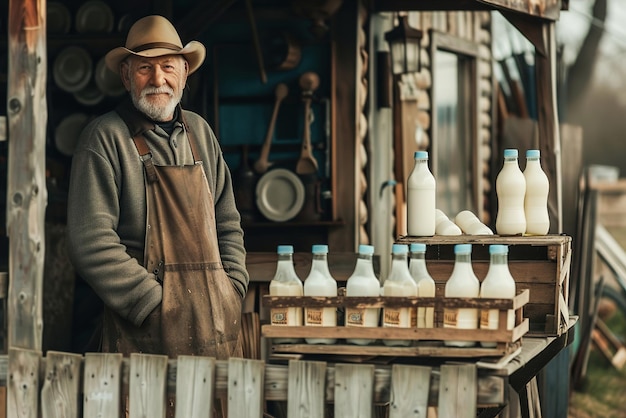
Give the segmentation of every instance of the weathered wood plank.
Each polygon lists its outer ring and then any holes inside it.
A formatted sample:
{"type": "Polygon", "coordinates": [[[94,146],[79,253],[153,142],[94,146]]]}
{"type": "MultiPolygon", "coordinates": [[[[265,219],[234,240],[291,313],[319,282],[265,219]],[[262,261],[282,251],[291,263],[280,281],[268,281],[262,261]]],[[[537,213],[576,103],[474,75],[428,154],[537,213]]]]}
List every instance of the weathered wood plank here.
{"type": "Polygon", "coordinates": [[[441,374],[440,377],[440,385],[438,406],[439,410],[439,416],[443,417],[472,418],[476,416],[477,398],[477,369],[475,364],[445,364],[440,367],[441,374]]]}
{"type": "Polygon", "coordinates": [[[336,364],[335,369],[334,414],[336,417],[349,418],[371,418],[373,414],[374,392],[374,375],[375,369],[374,365],[368,364],[336,364]]]}
{"type": "Polygon", "coordinates": [[[293,360],[289,362],[288,399],[288,416],[291,418],[324,418],[325,408],[326,363],[317,361],[303,361],[293,360]]]}
{"type": "Polygon", "coordinates": [[[236,418],[239,417],[261,418],[263,414],[264,388],[264,382],[265,362],[261,360],[246,359],[238,358],[230,358],[228,361],[228,417],[236,418]]]}
{"type": "Polygon", "coordinates": [[[165,404],[166,384],[168,357],[163,355],[156,355],[131,353],[130,358],[130,369],[129,410],[129,418],[133,418],[154,417],[154,418],[165,417],[165,404]]]}
{"type": "Polygon", "coordinates": [[[11,417],[30,418],[38,418],[39,396],[39,365],[41,357],[41,352],[33,350],[15,349],[9,349],[8,379],[7,384],[8,388],[7,411],[7,416],[11,417]]]}
{"type": "Polygon", "coordinates": [[[42,349],[42,313],[43,273],[45,242],[44,223],[47,198],[45,175],[45,154],[47,117],[46,98],[46,80],[47,64],[45,20],[46,14],[45,3],[37,0],[10,0],[7,22],[9,27],[8,54],[10,58],[8,70],[7,105],[10,138],[8,153],[7,214],[6,224],[10,243],[9,250],[10,281],[8,303],[9,333],[8,337],[9,347],[18,347],[38,350],[42,349]]]}
{"type": "Polygon", "coordinates": [[[46,355],[46,363],[45,378],[41,393],[41,404],[42,414],[44,418],[78,418],[79,403],[81,387],[80,371],[82,364],[82,356],[78,354],[65,353],[49,351],[46,355]]]}
{"type": "Polygon", "coordinates": [[[115,418],[119,417],[121,405],[121,398],[122,362],[123,358],[122,354],[116,353],[85,353],[85,359],[83,381],[84,388],[83,397],[83,416],[88,417],[115,418]]]}
{"type": "Polygon", "coordinates": [[[431,373],[432,368],[424,366],[412,366],[393,364],[392,370],[389,418],[422,418],[427,416],[428,403],[430,387],[431,373]]]}
{"type": "Polygon", "coordinates": [[[215,380],[215,359],[209,357],[187,356],[179,356],[177,366],[176,391],[176,416],[190,418],[210,418],[213,407],[215,380]]]}

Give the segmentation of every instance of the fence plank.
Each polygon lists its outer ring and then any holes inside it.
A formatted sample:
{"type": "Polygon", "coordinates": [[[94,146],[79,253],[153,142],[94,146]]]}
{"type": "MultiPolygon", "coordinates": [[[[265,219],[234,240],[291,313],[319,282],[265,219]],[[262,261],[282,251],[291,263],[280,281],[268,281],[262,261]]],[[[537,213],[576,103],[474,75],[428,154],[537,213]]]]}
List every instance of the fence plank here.
{"type": "Polygon", "coordinates": [[[213,404],[215,381],[215,359],[209,357],[187,356],[179,356],[177,362],[176,393],[176,417],[187,418],[209,418],[213,409],[213,404]]]}
{"type": "Polygon", "coordinates": [[[39,404],[39,366],[41,355],[39,351],[11,348],[9,352],[8,379],[8,394],[7,417],[36,418],[39,404]]]}
{"type": "Polygon", "coordinates": [[[473,418],[476,416],[477,399],[477,369],[475,364],[445,364],[440,367],[441,373],[440,382],[439,399],[438,404],[440,417],[473,418]]]}
{"type": "Polygon", "coordinates": [[[228,417],[236,418],[243,417],[253,418],[257,417],[261,418],[263,414],[263,398],[265,362],[261,360],[246,359],[240,358],[230,358],[228,361],[228,417]]]}
{"type": "Polygon", "coordinates": [[[326,363],[318,361],[305,361],[289,360],[288,397],[288,418],[323,418],[325,410],[326,363]]]}
{"type": "Polygon", "coordinates": [[[375,366],[370,364],[337,364],[335,367],[335,392],[334,396],[335,402],[334,414],[336,417],[349,418],[371,418],[373,409],[374,379],[375,366]]]}
{"type": "Polygon", "coordinates": [[[41,405],[43,418],[78,418],[78,411],[80,387],[80,372],[82,364],[82,356],[78,354],[65,353],[48,351],[46,355],[46,361],[45,378],[43,386],[41,390],[41,405]]]}
{"type": "Polygon", "coordinates": [[[85,353],[85,360],[83,380],[84,384],[83,417],[115,418],[119,418],[121,405],[120,401],[123,355],[118,353],[85,353]]]}
{"type": "Polygon", "coordinates": [[[432,368],[424,366],[415,366],[401,365],[393,364],[392,369],[389,418],[427,417],[427,412],[432,368]]]}
{"type": "Polygon", "coordinates": [[[165,417],[165,405],[166,385],[168,357],[163,355],[156,355],[131,353],[130,358],[130,370],[129,411],[129,418],[140,418],[147,417],[154,418],[165,417]]]}

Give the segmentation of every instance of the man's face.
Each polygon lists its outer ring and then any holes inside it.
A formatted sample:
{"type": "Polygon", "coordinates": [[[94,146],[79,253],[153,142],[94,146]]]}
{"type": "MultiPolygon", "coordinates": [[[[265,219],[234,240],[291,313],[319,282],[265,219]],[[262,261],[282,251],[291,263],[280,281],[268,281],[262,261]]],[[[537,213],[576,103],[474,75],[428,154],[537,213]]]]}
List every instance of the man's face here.
{"type": "Polygon", "coordinates": [[[122,65],[120,73],[125,86],[130,92],[133,103],[139,110],[155,121],[168,121],[172,119],[177,105],[181,100],[188,73],[188,65],[185,59],[179,55],[173,55],[151,58],[147,58],[130,55],[122,65]]]}

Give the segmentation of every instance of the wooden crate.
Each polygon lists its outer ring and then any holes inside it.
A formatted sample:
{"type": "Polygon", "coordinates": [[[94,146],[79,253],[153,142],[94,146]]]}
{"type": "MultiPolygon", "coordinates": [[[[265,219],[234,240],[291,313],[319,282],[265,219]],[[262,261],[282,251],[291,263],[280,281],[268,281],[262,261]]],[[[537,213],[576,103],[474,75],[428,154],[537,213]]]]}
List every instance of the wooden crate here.
{"type": "Polygon", "coordinates": [[[530,320],[529,336],[558,336],[566,330],[569,318],[568,299],[571,252],[571,237],[563,235],[529,236],[462,236],[412,237],[408,236],[400,237],[398,242],[407,244],[419,242],[427,245],[426,257],[428,270],[436,282],[436,296],[443,296],[445,284],[453,269],[454,259],[454,244],[472,244],[472,263],[474,271],[481,282],[486,275],[489,265],[489,244],[503,244],[509,246],[509,269],[516,282],[517,289],[528,289],[530,293],[529,301],[524,310],[524,316],[530,320]]]}
{"type": "Polygon", "coordinates": [[[529,320],[524,318],[523,309],[529,299],[529,290],[521,290],[514,299],[479,298],[407,297],[283,297],[267,295],[263,297],[264,306],[271,308],[308,307],[364,308],[435,307],[435,324],[433,328],[348,327],[341,326],[331,327],[262,325],[262,335],[267,338],[336,338],[338,343],[332,345],[298,344],[271,344],[272,353],[285,353],[356,356],[386,356],[469,357],[501,356],[512,353],[520,347],[522,337],[529,330],[529,320]],[[479,329],[452,329],[443,327],[443,313],[445,308],[460,308],[493,309],[499,310],[499,328],[495,330],[479,329]],[[447,347],[444,341],[473,341],[496,342],[496,347],[483,347],[477,344],[471,347],[447,347]],[[350,338],[375,339],[375,343],[365,346],[348,344],[343,341],[350,338]],[[384,340],[412,340],[412,345],[407,347],[391,347],[384,344],[384,340]],[[515,326],[513,330],[506,330],[507,314],[510,309],[515,310],[515,326]]]}

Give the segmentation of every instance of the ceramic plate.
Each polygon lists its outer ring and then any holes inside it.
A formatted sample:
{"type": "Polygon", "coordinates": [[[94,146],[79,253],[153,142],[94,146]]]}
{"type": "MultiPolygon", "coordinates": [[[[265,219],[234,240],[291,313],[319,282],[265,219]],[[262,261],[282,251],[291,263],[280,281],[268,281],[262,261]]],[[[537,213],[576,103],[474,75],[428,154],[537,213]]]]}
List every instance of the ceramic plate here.
{"type": "Polygon", "coordinates": [[[54,138],[55,145],[59,152],[67,156],[72,156],[80,134],[82,130],[86,125],[88,121],[88,116],[83,113],[74,113],[62,119],[55,129],[54,138]]]}
{"type": "Polygon", "coordinates": [[[286,169],[278,168],[269,171],[262,176],[259,180],[256,187],[256,199],[257,205],[260,211],[267,219],[278,222],[290,220],[298,214],[303,207],[305,196],[305,189],[303,184],[299,177],[294,173],[286,169]]]}
{"type": "Polygon", "coordinates": [[[56,84],[62,89],[68,92],[74,93],[86,87],[91,78],[92,72],[92,61],[90,55],[84,48],[76,46],[70,46],[65,48],[59,53],[55,59],[53,69],[53,77],[56,84]]]}
{"type": "Polygon", "coordinates": [[[124,85],[122,83],[119,75],[108,69],[105,63],[104,57],[102,57],[96,65],[95,74],[94,76],[97,87],[106,95],[115,97],[120,96],[126,92],[124,85]]]}
{"type": "Polygon", "coordinates": [[[54,1],[47,3],[47,21],[46,21],[48,33],[57,34],[68,33],[71,27],[71,16],[67,7],[63,4],[59,2],[54,1]]]}
{"type": "Polygon", "coordinates": [[[105,2],[98,0],[89,0],[81,5],[76,14],[76,21],[75,23],[76,31],[80,33],[91,32],[111,32],[114,26],[114,16],[111,9],[105,2]]]}

